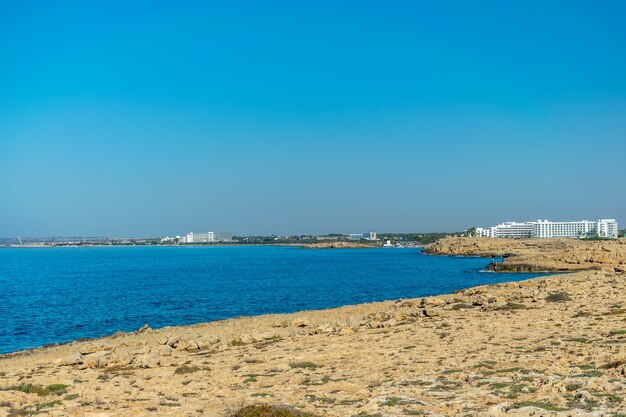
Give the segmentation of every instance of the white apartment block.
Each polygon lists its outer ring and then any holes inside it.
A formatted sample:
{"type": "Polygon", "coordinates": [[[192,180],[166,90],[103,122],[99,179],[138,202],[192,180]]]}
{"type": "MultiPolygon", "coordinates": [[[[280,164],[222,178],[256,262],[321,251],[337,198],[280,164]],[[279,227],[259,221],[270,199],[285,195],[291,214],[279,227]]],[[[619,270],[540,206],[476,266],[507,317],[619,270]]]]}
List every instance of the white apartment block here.
{"type": "Polygon", "coordinates": [[[357,233],[349,234],[348,236],[349,240],[368,240],[373,241],[378,240],[376,232],[366,232],[364,233],[357,233]]]}
{"type": "Polygon", "coordinates": [[[232,234],[228,233],[214,232],[201,233],[197,233],[191,232],[186,235],[183,239],[183,243],[189,243],[187,244],[196,243],[204,243],[227,242],[232,242],[232,234]]]}
{"type": "Polygon", "coordinates": [[[564,237],[571,238],[587,238],[591,237],[614,238],[618,238],[618,222],[614,219],[600,219],[596,221],[585,220],[566,222],[554,222],[546,220],[539,220],[531,222],[520,223],[514,222],[507,222],[488,228],[476,228],[476,235],[480,237],[501,238],[560,238],[564,237]]]}

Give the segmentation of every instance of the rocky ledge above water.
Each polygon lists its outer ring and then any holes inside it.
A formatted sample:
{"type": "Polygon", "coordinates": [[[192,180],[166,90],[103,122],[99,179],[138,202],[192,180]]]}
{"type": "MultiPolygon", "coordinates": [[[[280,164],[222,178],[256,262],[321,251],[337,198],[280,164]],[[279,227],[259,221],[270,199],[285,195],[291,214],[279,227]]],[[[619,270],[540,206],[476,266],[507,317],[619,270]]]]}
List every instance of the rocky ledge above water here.
{"type": "Polygon", "coordinates": [[[424,249],[424,253],[435,255],[477,256],[489,258],[503,258],[502,262],[493,262],[487,265],[486,269],[498,272],[553,272],[595,270],[622,272],[626,271],[626,239],[604,240],[550,239],[500,239],[457,237],[448,237],[428,245],[424,249]]]}

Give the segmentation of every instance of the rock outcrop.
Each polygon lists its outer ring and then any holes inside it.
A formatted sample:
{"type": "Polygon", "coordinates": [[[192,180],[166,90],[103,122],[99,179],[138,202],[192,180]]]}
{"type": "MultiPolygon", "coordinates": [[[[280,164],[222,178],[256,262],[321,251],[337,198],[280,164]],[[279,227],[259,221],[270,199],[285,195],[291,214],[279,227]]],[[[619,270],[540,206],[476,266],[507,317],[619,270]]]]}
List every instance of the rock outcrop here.
{"type": "Polygon", "coordinates": [[[556,272],[590,270],[599,270],[621,272],[626,271],[626,239],[604,240],[550,239],[499,239],[456,237],[449,237],[428,245],[424,249],[424,253],[435,255],[476,256],[491,258],[503,258],[501,262],[493,262],[487,265],[487,269],[498,272],[556,272]]]}

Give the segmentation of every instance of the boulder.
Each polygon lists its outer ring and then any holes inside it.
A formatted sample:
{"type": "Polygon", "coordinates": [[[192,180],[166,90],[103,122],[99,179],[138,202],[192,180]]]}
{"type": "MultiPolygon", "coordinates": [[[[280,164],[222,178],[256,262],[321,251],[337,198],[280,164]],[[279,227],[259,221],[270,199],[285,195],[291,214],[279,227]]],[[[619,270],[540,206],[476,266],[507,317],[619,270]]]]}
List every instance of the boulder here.
{"type": "Polygon", "coordinates": [[[83,357],[84,356],[79,353],[75,353],[71,355],[64,358],[57,359],[54,363],[59,366],[64,366],[77,365],[82,363],[83,361],[83,357]]]}
{"type": "Polygon", "coordinates": [[[174,348],[176,347],[180,339],[179,336],[173,335],[172,335],[165,341],[164,345],[174,348]]]}
{"type": "Polygon", "coordinates": [[[439,316],[441,315],[441,311],[437,309],[435,309],[428,307],[430,308],[424,308],[422,312],[425,317],[434,317],[439,316]]]}
{"type": "Polygon", "coordinates": [[[118,351],[111,353],[107,360],[107,364],[104,366],[126,366],[132,363],[133,358],[131,354],[127,351],[118,351]]]}
{"type": "Polygon", "coordinates": [[[339,332],[342,335],[347,335],[354,334],[355,332],[355,330],[351,327],[342,327],[339,332]]]}
{"type": "Polygon", "coordinates": [[[98,352],[91,353],[83,356],[80,365],[79,369],[96,368],[101,368],[107,366],[111,357],[111,353],[104,351],[96,351],[98,352]]]}
{"type": "Polygon", "coordinates": [[[291,321],[291,327],[297,327],[301,328],[302,327],[306,327],[310,325],[310,321],[306,318],[297,318],[291,321]]]}
{"type": "Polygon", "coordinates": [[[84,355],[90,354],[101,351],[110,350],[112,349],[111,346],[105,343],[89,343],[91,344],[82,345],[79,350],[80,353],[84,355]]]}
{"type": "Polygon", "coordinates": [[[314,329],[310,334],[317,334],[332,333],[336,331],[335,325],[334,324],[330,322],[326,322],[321,324],[314,329]]]}
{"type": "Polygon", "coordinates": [[[166,345],[162,345],[157,347],[152,350],[154,352],[160,356],[171,356],[172,354],[172,348],[166,345]]]}
{"type": "Polygon", "coordinates": [[[195,341],[198,346],[199,349],[206,349],[211,347],[219,343],[221,339],[215,336],[203,336],[195,341]]]}
{"type": "Polygon", "coordinates": [[[132,360],[132,365],[141,368],[154,368],[159,366],[160,362],[160,358],[157,352],[153,351],[152,352],[134,357],[133,362],[132,360]]]}

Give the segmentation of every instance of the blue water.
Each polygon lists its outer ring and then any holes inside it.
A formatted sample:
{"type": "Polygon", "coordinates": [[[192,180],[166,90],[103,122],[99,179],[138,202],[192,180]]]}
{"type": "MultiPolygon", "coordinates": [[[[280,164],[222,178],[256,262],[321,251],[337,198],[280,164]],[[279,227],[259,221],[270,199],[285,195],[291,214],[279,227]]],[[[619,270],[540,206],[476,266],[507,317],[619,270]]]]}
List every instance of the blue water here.
{"type": "Polygon", "coordinates": [[[489,261],[481,258],[435,257],[421,254],[419,249],[395,249],[305,250],[292,247],[89,247],[0,249],[0,353],[86,337],[96,337],[120,331],[132,331],[147,323],[152,327],[188,324],[232,317],[325,308],[358,303],[448,293],[458,289],[481,284],[524,279],[534,276],[529,274],[499,274],[480,272],[489,261]]]}

